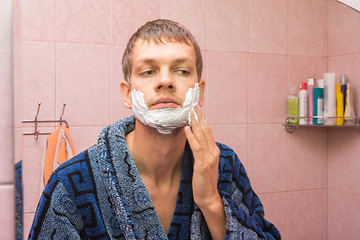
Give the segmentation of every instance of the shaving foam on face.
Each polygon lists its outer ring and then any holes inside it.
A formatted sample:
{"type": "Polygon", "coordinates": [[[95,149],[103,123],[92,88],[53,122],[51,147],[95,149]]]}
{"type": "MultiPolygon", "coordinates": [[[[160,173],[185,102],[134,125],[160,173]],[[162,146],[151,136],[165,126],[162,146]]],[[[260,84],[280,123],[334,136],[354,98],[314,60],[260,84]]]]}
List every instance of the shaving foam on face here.
{"type": "MultiPolygon", "coordinates": [[[[149,110],[144,100],[144,94],[140,91],[133,89],[131,93],[132,101],[132,108],[134,112],[135,117],[143,124],[150,127],[155,128],[159,133],[164,134],[170,134],[176,129],[190,124],[190,115],[191,111],[195,112],[194,107],[198,104],[200,91],[198,83],[195,83],[195,88],[190,88],[186,94],[185,100],[182,107],[174,108],[167,108],[161,109],[149,110]]],[[[195,115],[197,121],[197,117],[195,113],[195,115]]]]}

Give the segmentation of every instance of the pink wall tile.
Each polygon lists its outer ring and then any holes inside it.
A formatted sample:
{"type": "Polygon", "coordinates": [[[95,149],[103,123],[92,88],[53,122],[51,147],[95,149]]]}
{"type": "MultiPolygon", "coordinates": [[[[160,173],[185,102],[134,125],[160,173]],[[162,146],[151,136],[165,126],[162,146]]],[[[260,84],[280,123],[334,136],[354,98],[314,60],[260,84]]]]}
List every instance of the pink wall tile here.
{"type": "Polygon", "coordinates": [[[360,151],[359,147],[360,141],[360,129],[348,129],[331,129],[328,133],[328,184],[329,189],[348,192],[356,194],[360,194],[360,186],[359,188],[360,177],[359,173],[360,169],[360,163],[359,159],[360,151]]]}
{"type": "Polygon", "coordinates": [[[70,135],[74,145],[76,155],[82,152],[93,145],[97,143],[98,136],[100,132],[105,126],[100,126],[96,127],[70,127],[69,130],[70,135]]]}
{"type": "Polygon", "coordinates": [[[250,3],[249,10],[249,51],[259,53],[269,53],[286,54],[287,52],[287,5],[287,0],[275,0],[271,1],[261,0],[252,0],[248,2],[250,3]]]}
{"type": "Polygon", "coordinates": [[[124,77],[122,69],[122,58],[125,47],[112,47],[111,50],[111,61],[112,59],[111,66],[111,118],[111,122],[114,122],[125,117],[130,116],[133,114],[132,110],[125,107],[123,103],[120,91],[120,84],[124,79],[124,77]]]}
{"type": "MultiPolygon", "coordinates": [[[[359,69],[360,63],[360,54],[352,54],[354,55],[349,55],[334,57],[330,57],[328,58],[329,66],[329,72],[335,72],[337,77],[337,82],[339,82],[340,76],[343,74],[345,74],[352,85],[353,89],[353,97],[354,105],[356,116],[360,116],[360,67],[359,69]]],[[[360,42],[360,37],[359,40],[360,42]]]]}
{"type": "Polygon", "coordinates": [[[209,123],[246,123],[247,117],[247,75],[248,59],[247,54],[218,52],[208,52],[208,61],[207,70],[208,78],[206,82],[207,94],[207,119],[209,123]]]}
{"type": "Polygon", "coordinates": [[[99,46],[89,45],[91,46],[79,45],[57,44],[56,88],[57,116],[61,115],[63,101],[67,103],[64,119],[68,121],[69,124],[74,126],[79,125],[106,125],[110,123],[110,47],[104,46],[99,46]]]}
{"type": "Polygon", "coordinates": [[[289,192],[287,194],[287,217],[288,221],[287,228],[287,238],[293,240],[317,240],[322,239],[322,227],[325,222],[323,218],[322,211],[323,197],[322,190],[310,190],[312,191],[289,192]]]}
{"type": "Polygon", "coordinates": [[[292,190],[320,189],[325,187],[324,176],[326,169],[326,128],[319,129],[312,128],[308,129],[298,129],[293,133],[286,135],[287,139],[287,190],[294,191],[292,190]]]}
{"type": "Polygon", "coordinates": [[[357,239],[360,234],[359,224],[360,220],[360,204],[359,206],[360,199],[360,195],[349,194],[342,191],[337,191],[329,190],[328,209],[328,229],[329,233],[328,236],[328,240],[345,239],[357,239]]]}
{"type": "Polygon", "coordinates": [[[298,93],[300,84],[302,82],[307,82],[308,78],[323,79],[323,73],[325,72],[324,65],[324,57],[317,57],[295,56],[289,56],[289,71],[288,88],[296,88],[296,92],[298,93]]]}
{"type": "Polygon", "coordinates": [[[17,17],[21,16],[21,18],[15,20],[14,31],[15,29],[15,40],[26,40],[49,41],[55,41],[55,4],[56,0],[49,0],[45,1],[37,0],[30,0],[28,1],[16,1],[15,15],[13,16],[17,17]]]}
{"type": "Polygon", "coordinates": [[[289,0],[288,3],[288,50],[289,54],[297,55],[316,56],[324,56],[324,15],[326,10],[324,6],[325,0],[305,0],[301,1],[293,0],[289,0]]]}
{"type": "Polygon", "coordinates": [[[28,42],[22,43],[21,50],[21,72],[19,76],[21,78],[16,80],[22,89],[15,91],[15,97],[22,100],[22,107],[18,110],[16,110],[18,113],[16,120],[34,120],[38,107],[38,102],[42,102],[38,119],[53,119],[55,116],[55,43],[45,43],[28,42]]]}
{"type": "Polygon", "coordinates": [[[229,0],[224,3],[223,1],[209,0],[208,3],[208,8],[206,26],[206,36],[207,48],[208,50],[223,51],[229,51],[248,52],[248,26],[249,22],[248,18],[249,14],[249,0],[229,0]]]}
{"type": "Polygon", "coordinates": [[[1,239],[8,240],[16,239],[15,238],[15,196],[14,198],[15,194],[14,186],[12,185],[0,185],[0,213],[1,211],[0,218],[0,225],[1,239]]]}
{"type": "Polygon", "coordinates": [[[12,3],[13,6],[12,7],[13,11],[12,11],[13,31],[13,40],[14,42],[18,42],[22,40],[21,27],[22,16],[21,11],[21,3],[20,5],[21,0],[13,0],[12,3]]]}
{"type": "Polygon", "coordinates": [[[126,45],[129,39],[134,32],[147,21],[155,19],[160,18],[160,0],[154,0],[150,1],[146,0],[135,0],[131,1],[112,1],[112,42],[116,44],[126,45]]]}
{"type": "MultiPolygon", "coordinates": [[[[45,150],[45,143],[48,136],[46,135],[40,135],[37,140],[32,136],[24,136],[24,158],[22,164],[23,196],[23,212],[28,213],[35,212],[36,208],[42,192],[40,190],[40,184],[42,164],[42,160],[43,154],[45,150]]],[[[47,132],[52,132],[56,129],[47,127],[42,127],[40,131],[47,132]]],[[[32,129],[24,129],[26,132],[32,129]]]]}
{"type": "Polygon", "coordinates": [[[248,103],[248,123],[279,123],[283,122],[286,116],[286,106],[287,84],[287,57],[278,55],[270,55],[250,54],[249,59],[248,103]]]}
{"type": "Polygon", "coordinates": [[[248,124],[248,173],[255,191],[258,193],[280,192],[286,190],[286,133],[283,128],[283,127],[277,124],[248,124]]]}
{"type": "Polygon", "coordinates": [[[263,205],[265,214],[265,219],[266,219],[276,226],[279,231],[280,231],[281,237],[283,240],[287,239],[286,235],[287,221],[287,196],[285,192],[281,193],[259,194],[259,197],[263,205]]]}
{"type": "Polygon", "coordinates": [[[216,141],[224,144],[232,148],[238,156],[243,165],[247,168],[247,150],[248,146],[247,141],[248,136],[247,135],[247,127],[246,123],[241,125],[217,125],[211,126],[214,137],[216,141]]]}
{"type": "Polygon", "coordinates": [[[174,20],[185,26],[195,37],[202,50],[206,49],[205,41],[206,11],[206,0],[197,0],[199,1],[185,0],[180,1],[174,0],[169,0],[165,1],[161,1],[161,18],[165,18],[169,19],[174,20]]]}
{"type": "Polygon", "coordinates": [[[21,128],[14,128],[14,163],[16,163],[22,160],[23,158],[23,149],[24,151],[23,141],[24,139],[22,133],[23,133],[23,129],[21,128]]]}
{"type": "Polygon", "coordinates": [[[22,57],[23,59],[22,53],[23,55],[22,48],[22,43],[14,43],[13,46],[13,106],[14,110],[13,114],[14,120],[14,127],[22,127],[23,113],[22,107],[23,109],[23,103],[24,99],[22,86],[23,86],[22,77],[22,57]]]}
{"type": "Polygon", "coordinates": [[[31,228],[34,217],[35,214],[33,213],[27,213],[29,214],[24,214],[23,217],[23,233],[24,239],[27,239],[31,228]]]}
{"type": "Polygon", "coordinates": [[[359,42],[360,38],[360,16],[359,12],[336,1],[327,0],[328,2],[328,31],[328,45],[329,49],[328,55],[331,56],[355,53],[360,53],[360,46],[359,42]]]}
{"type": "Polygon", "coordinates": [[[69,42],[101,43],[110,43],[111,21],[111,1],[105,0],[72,1],[70,0],[62,0],[57,2],[56,36],[56,41],[69,42]]]}

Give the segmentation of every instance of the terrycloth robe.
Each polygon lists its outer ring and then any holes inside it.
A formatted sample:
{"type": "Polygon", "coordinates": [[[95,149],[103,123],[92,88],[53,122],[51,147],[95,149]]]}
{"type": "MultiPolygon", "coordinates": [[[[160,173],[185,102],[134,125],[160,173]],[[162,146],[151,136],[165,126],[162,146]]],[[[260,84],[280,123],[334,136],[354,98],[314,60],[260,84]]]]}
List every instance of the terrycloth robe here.
{"type": "MultiPolygon", "coordinates": [[[[99,136],[97,144],[66,162],[54,171],[41,197],[30,233],[29,239],[212,239],[205,220],[199,208],[193,201],[191,185],[192,177],[193,156],[188,143],[185,149],[182,177],[173,218],[168,236],[164,231],[151,200],[127,147],[125,136],[135,128],[135,117],[130,117],[119,121],[103,129],[99,136]]],[[[230,148],[222,144],[216,143],[220,150],[218,188],[225,209],[227,234],[225,239],[280,239],[280,234],[274,225],[265,220],[263,206],[251,186],[244,168],[237,156],[230,148]]]]}

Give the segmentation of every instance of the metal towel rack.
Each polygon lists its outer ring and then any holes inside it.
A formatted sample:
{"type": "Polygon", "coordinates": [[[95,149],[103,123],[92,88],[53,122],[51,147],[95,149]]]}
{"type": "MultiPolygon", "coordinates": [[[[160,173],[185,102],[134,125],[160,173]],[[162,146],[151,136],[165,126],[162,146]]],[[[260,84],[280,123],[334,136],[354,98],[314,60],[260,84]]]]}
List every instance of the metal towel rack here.
{"type": "Polygon", "coordinates": [[[34,132],[24,132],[23,135],[34,135],[35,139],[38,139],[38,136],[41,135],[47,135],[52,133],[50,132],[40,132],[38,128],[38,123],[59,123],[61,127],[64,122],[67,128],[69,128],[69,125],[66,120],[63,119],[63,115],[65,110],[66,104],[67,103],[63,103],[63,107],[61,116],[60,116],[59,120],[55,119],[56,120],[38,120],[38,116],[40,111],[41,102],[39,102],[38,105],[37,112],[34,120],[24,120],[21,122],[26,123],[35,123],[35,125],[34,132]]]}

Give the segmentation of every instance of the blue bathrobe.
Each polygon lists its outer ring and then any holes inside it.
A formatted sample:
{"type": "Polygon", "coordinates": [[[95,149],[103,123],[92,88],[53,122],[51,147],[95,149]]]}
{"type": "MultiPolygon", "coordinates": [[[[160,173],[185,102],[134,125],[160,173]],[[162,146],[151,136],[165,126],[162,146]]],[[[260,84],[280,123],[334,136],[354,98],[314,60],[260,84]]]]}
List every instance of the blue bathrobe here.
{"type": "MultiPolygon", "coordinates": [[[[194,161],[190,147],[186,143],[182,176],[175,209],[168,235],[164,230],[157,215],[151,200],[127,147],[125,136],[135,128],[135,120],[133,116],[121,120],[103,129],[100,134],[96,144],[58,167],[54,172],[44,190],[39,203],[28,239],[181,239],[212,239],[205,220],[199,208],[194,202],[192,194],[192,174],[194,161]]],[[[280,239],[280,234],[274,225],[264,219],[264,209],[258,197],[252,189],[244,167],[233,150],[222,144],[216,143],[220,150],[218,189],[224,205],[226,220],[226,239],[280,239]]]]}

